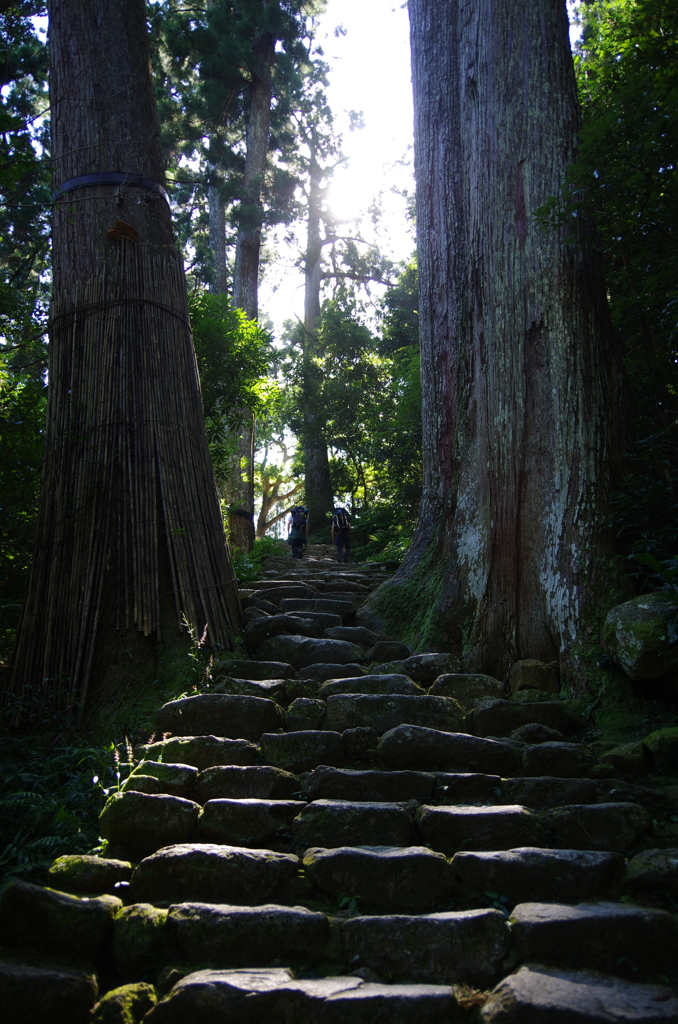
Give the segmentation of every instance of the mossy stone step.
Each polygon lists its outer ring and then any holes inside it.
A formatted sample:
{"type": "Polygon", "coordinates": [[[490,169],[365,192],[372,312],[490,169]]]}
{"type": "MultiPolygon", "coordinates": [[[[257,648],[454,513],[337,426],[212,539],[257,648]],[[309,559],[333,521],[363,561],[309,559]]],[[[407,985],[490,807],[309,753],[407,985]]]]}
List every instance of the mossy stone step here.
{"type": "Polygon", "coordinates": [[[375,846],[407,846],[411,843],[414,829],[412,817],[407,808],[401,804],[386,802],[354,802],[338,800],[319,799],[305,806],[292,823],[291,833],[293,842],[305,847],[333,847],[366,845],[375,846]]]}
{"type": "Polygon", "coordinates": [[[201,804],[206,804],[209,800],[226,799],[244,799],[248,798],[274,800],[289,800],[299,793],[300,783],[296,776],[282,769],[271,766],[216,766],[201,772],[191,793],[192,799],[201,804]]]}
{"type": "Polygon", "coordinates": [[[222,673],[230,677],[254,680],[261,680],[281,678],[292,679],[296,678],[296,672],[290,664],[278,661],[240,660],[223,659],[214,661],[212,668],[212,674],[222,673]]]}
{"type": "Polygon", "coordinates": [[[165,846],[192,841],[194,837],[201,808],[196,802],[184,798],[160,794],[147,794],[131,790],[126,792],[116,792],[109,797],[99,817],[100,835],[109,842],[111,853],[133,860],[137,860],[165,846]]]}
{"type": "Polygon", "coordinates": [[[306,806],[305,802],[292,800],[243,798],[245,799],[214,799],[206,802],[197,824],[197,838],[200,843],[224,843],[228,845],[261,848],[269,845],[281,831],[288,830],[293,820],[306,806]]]}
{"type": "Polygon", "coordinates": [[[32,959],[25,963],[19,957],[3,956],[0,960],[0,1004],[8,1024],[43,1024],[89,1024],[91,1011],[98,1000],[98,984],[96,975],[90,970],[78,969],[59,963],[40,963],[32,959]]]}
{"type": "Polygon", "coordinates": [[[264,763],[281,768],[294,773],[309,771],[320,765],[343,766],[346,759],[344,744],[341,734],[337,732],[318,730],[304,730],[284,734],[272,733],[261,736],[261,750],[264,763]]]}
{"type": "Polygon", "coordinates": [[[201,694],[167,702],[157,712],[155,722],[157,731],[170,733],[174,736],[194,736],[211,733],[224,738],[254,741],[259,739],[262,734],[283,727],[285,722],[284,712],[274,701],[258,697],[214,694],[201,694]]]}
{"type": "Polygon", "coordinates": [[[128,882],[132,873],[132,863],[127,861],[90,855],[64,855],[56,859],[50,867],[47,878],[50,887],[58,891],[83,896],[107,894],[115,894],[115,886],[121,882],[128,882]]]}
{"type": "Polygon", "coordinates": [[[583,722],[565,708],[562,702],[556,700],[537,702],[526,701],[518,703],[503,699],[483,700],[469,716],[469,731],[478,736],[509,736],[515,729],[528,724],[538,724],[546,726],[565,735],[570,735],[582,727],[583,722]]]}
{"type": "Polygon", "coordinates": [[[195,736],[179,736],[139,745],[134,749],[135,757],[142,759],[161,760],[193,766],[202,771],[217,766],[248,766],[255,765],[258,755],[257,745],[243,739],[229,739],[208,734],[195,736]]]}
{"type": "Polygon", "coordinates": [[[362,676],[333,679],[328,679],[320,688],[318,696],[325,700],[336,694],[344,694],[385,695],[396,694],[414,696],[425,696],[427,692],[407,676],[400,674],[381,675],[377,674],[372,675],[368,674],[362,676]]]}
{"type": "Polygon", "coordinates": [[[450,698],[396,694],[384,694],[340,693],[328,697],[324,728],[340,732],[357,727],[371,727],[380,735],[402,725],[420,726],[424,728],[448,731],[458,728],[463,718],[458,703],[450,698]]]}

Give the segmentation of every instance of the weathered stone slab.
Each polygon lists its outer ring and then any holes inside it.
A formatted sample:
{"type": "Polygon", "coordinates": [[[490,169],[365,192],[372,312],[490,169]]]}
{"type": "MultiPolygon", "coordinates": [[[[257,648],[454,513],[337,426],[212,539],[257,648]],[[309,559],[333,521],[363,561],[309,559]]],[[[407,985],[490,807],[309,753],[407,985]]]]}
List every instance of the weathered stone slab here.
{"type": "Polygon", "coordinates": [[[318,699],[299,697],[293,701],[287,709],[286,718],[287,729],[291,732],[306,731],[313,731],[322,729],[322,725],[326,710],[325,701],[318,699]]]}
{"type": "Polygon", "coordinates": [[[113,893],[116,883],[129,881],[132,873],[132,864],[128,861],[110,859],[89,855],[65,855],[55,859],[48,872],[48,881],[51,887],[61,892],[83,895],[95,895],[105,893],[113,893]]]}
{"type": "Polygon", "coordinates": [[[146,1016],[144,1024],[184,1024],[197,1019],[203,1024],[221,1024],[226,1020],[244,1024],[260,1024],[261,1020],[291,1024],[344,1024],[349,1020],[355,1024],[449,1024],[457,1010],[453,989],[445,986],[368,984],[355,977],[295,980],[287,970],[270,968],[257,970],[223,971],[200,971],[186,977],[146,1016]]]}
{"type": "Polygon", "coordinates": [[[198,776],[198,769],[193,766],[154,761],[149,759],[136,766],[122,789],[135,789],[134,780],[136,776],[152,777],[157,780],[159,788],[156,792],[182,797],[186,796],[198,776]]]}
{"type": "Polygon", "coordinates": [[[608,977],[594,972],[531,966],[524,967],[501,982],[493,991],[481,1012],[483,1024],[584,1024],[668,1024],[678,1019],[678,1000],[669,987],[631,983],[608,977]]]}
{"type": "Polygon", "coordinates": [[[210,693],[217,694],[226,694],[240,696],[251,696],[274,700],[280,702],[285,696],[286,680],[282,678],[262,680],[257,681],[223,676],[218,676],[210,688],[210,693]]]}
{"type": "Polygon", "coordinates": [[[283,586],[276,582],[276,585],[266,589],[263,594],[266,600],[277,606],[283,610],[282,605],[282,601],[293,599],[302,599],[306,600],[313,599],[317,592],[309,586],[299,583],[292,583],[283,586]]]}
{"type": "Polygon", "coordinates": [[[268,766],[230,766],[210,768],[201,773],[192,793],[192,798],[202,805],[213,799],[291,799],[298,793],[300,784],[296,776],[279,768],[268,766]]]}
{"type": "MultiPolygon", "coordinates": [[[[502,779],[498,776],[478,773],[445,773],[440,772],[435,773],[436,783],[435,795],[438,802],[444,804],[491,804],[502,803],[501,796],[502,779]]],[[[516,803],[522,803],[523,801],[516,800],[505,802],[516,803]]]]}
{"type": "Polygon", "coordinates": [[[556,893],[563,902],[577,902],[605,894],[618,880],[623,869],[623,857],[617,853],[586,852],[575,850],[545,850],[541,848],[526,847],[505,851],[482,852],[460,851],[452,858],[452,869],[459,883],[471,892],[480,894],[490,889],[506,897],[510,906],[531,899],[547,900],[556,893]]]}
{"type": "Polygon", "coordinates": [[[377,847],[369,848],[346,847],[337,849],[308,849],[303,861],[306,875],[319,890],[335,898],[347,895],[355,897],[361,905],[388,912],[403,912],[420,913],[434,910],[448,903],[452,892],[452,874],[450,864],[443,855],[422,847],[377,847]]]}
{"type": "Polygon", "coordinates": [[[429,690],[429,694],[434,695],[452,697],[465,706],[470,706],[486,699],[502,699],[506,691],[503,682],[490,676],[481,674],[446,673],[438,676],[429,690]]]}
{"type": "Polygon", "coordinates": [[[0,1005],[6,1015],[7,1024],[89,1024],[90,1013],[97,1001],[98,989],[96,975],[87,971],[57,966],[41,966],[33,964],[24,964],[12,958],[3,958],[0,962],[0,1005]]]}
{"type": "Polygon", "coordinates": [[[215,766],[244,765],[255,765],[257,758],[257,745],[241,739],[234,740],[210,735],[201,736],[181,736],[135,747],[135,756],[142,758],[159,759],[190,765],[202,770],[215,766]]]}
{"type": "Polygon", "coordinates": [[[407,676],[396,674],[381,674],[369,675],[350,678],[329,679],[320,687],[319,696],[325,700],[335,694],[375,694],[380,695],[397,694],[415,696],[424,696],[427,692],[407,676]]]}
{"type": "Polygon", "coordinates": [[[157,1003],[158,998],[154,986],[148,983],[140,982],[125,985],[108,991],[102,999],[93,1009],[90,1024],[124,1024],[140,1022],[145,1014],[157,1003]]]}
{"type": "Polygon", "coordinates": [[[286,658],[297,670],[323,661],[347,664],[364,661],[366,656],[362,648],[342,640],[320,639],[298,636],[279,636],[264,642],[257,650],[257,655],[263,657],[276,656],[286,658]]]}
{"type": "Polygon", "coordinates": [[[458,704],[449,698],[424,696],[363,694],[337,694],[327,698],[326,728],[342,732],[347,729],[359,727],[371,727],[380,735],[403,724],[432,729],[450,730],[458,727],[462,719],[458,704]]]}
{"type": "Polygon", "coordinates": [[[285,800],[246,799],[215,799],[207,802],[198,821],[197,837],[200,842],[211,843],[224,843],[231,846],[240,846],[260,848],[272,840],[280,830],[289,829],[292,820],[306,805],[303,801],[285,800]]]}
{"type": "Polygon", "coordinates": [[[293,772],[311,771],[319,765],[342,766],[346,759],[341,734],[337,732],[312,730],[282,734],[265,734],[261,739],[261,747],[264,761],[268,764],[293,772]]]}
{"type": "Polygon", "coordinates": [[[321,631],[317,623],[312,620],[282,613],[253,619],[247,625],[244,631],[244,642],[248,651],[254,650],[267,640],[280,635],[299,635],[317,638],[321,637],[321,631]]]}
{"type": "Polygon", "coordinates": [[[280,610],[286,613],[297,612],[322,612],[339,615],[342,619],[342,623],[355,614],[357,606],[356,601],[347,595],[334,595],[333,597],[308,599],[294,598],[286,598],[280,602],[280,610]]]}
{"type": "Polygon", "coordinates": [[[114,920],[113,953],[116,970],[123,980],[129,982],[154,979],[159,971],[175,953],[170,949],[165,927],[168,913],[167,909],[158,908],[149,903],[137,903],[122,908],[116,915],[114,920]]]}
{"type": "Polygon", "coordinates": [[[286,679],[295,678],[296,673],[292,666],[286,662],[253,660],[236,660],[224,659],[215,661],[212,668],[213,673],[221,672],[229,677],[253,680],[262,680],[282,678],[286,679]]]}
{"type": "Polygon", "coordinates": [[[363,802],[355,803],[347,801],[320,799],[304,807],[292,823],[292,841],[307,846],[331,848],[346,846],[407,846],[411,840],[413,824],[410,814],[402,805],[384,802],[363,802]]]}
{"type": "Polygon", "coordinates": [[[341,665],[334,663],[317,663],[299,670],[298,677],[299,680],[307,680],[320,684],[330,679],[349,678],[354,678],[358,676],[367,674],[367,670],[364,666],[353,663],[349,663],[345,665],[341,665]]]}
{"type": "Polygon", "coordinates": [[[309,800],[329,799],[336,800],[367,801],[406,801],[412,799],[426,801],[431,799],[435,783],[435,776],[431,774],[411,771],[396,771],[386,772],[371,770],[356,770],[340,769],[324,766],[315,769],[305,781],[304,792],[309,800]]]}
{"type": "Polygon", "coordinates": [[[595,759],[589,750],[580,744],[556,742],[547,742],[536,745],[529,746],[524,750],[522,769],[524,776],[546,776],[566,778],[575,778],[585,776],[591,769],[595,759]]]}
{"type": "Polygon", "coordinates": [[[259,592],[254,592],[249,595],[241,598],[241,604],[245,612],[245,617],[247,620],[247,613],[252,612],[256,615],[257,612],[263,612],[269,614],[276,614],[278,610],[277,606],[261,597],[259,592]]]}
{"type": "Polygon", "coordinates": [[[12,878],[0,892],[0,944],[6,947],[18,948],[61,958],[67,949],[70,962],[89,963],[96,959],[106,939],[112,932],[112,918],[123,902],[115,896],[105,895],[94,898],[83,898],[35,885],[12,878]]]}
{"type": "Polygon", "coordinates": [[[574,733],[580,724],[563,706],[560,701],[516,702],[500,699],[483,701],[478,705],[469,717],[472,732],[479,736],[508,736],[518,727],[534,723],[540,724],[556,730],[564,735],[574,733]]]}
{"type": "Polygon", "coordinates": [[[249,849],[213,844],[183,844],[166,848],[141,861],[135,870],[130,885],[130,898],[135,902],[166,903],[192,902],[229,903],[240,905],[255,905],[274,899],[296,877],[299,861],[296,856],[264,850],[249,849]]]}
{"type": "Polygon", "coordinates": [[[585,850],[602,850],[625,852],[643,835],[651,831],[652,819],[644,808],[632,803],[609,803],[605,804],[564,806],[542,815],[542,820],[549,833],[554,847],[585,850]]]}
{"type": "MultiPolygon", "coordinates": [[[[323,632],[334,628],[342,626],[343,618],[338,614],[329,612],[311,611],[289,611],[284,613],[293,616],[299,616],[311,620],[316,623],[323,632]]],[[[328,637],[338,639],[349,639],[343,635],[339,637],[328,637]]]]}
{"type": "Polygon", "coordinates": [[[385,916],[355,917],[341,923],[340,930],[345,965],[358,963],[374,971],[386,981],[403,980],[448,984],[463,983],[486,987],[496,979],[499,964],[507,950],[508,931],[503,913],[496,910],[471,910],[416,916],[393,915],[385,916]]]}
{"type": "Polygon", "coordinates": [[[598,797],[598,788],[595,780],[576,778],[572,779],[547,777],[536,777],[534,778],[523,778],[503,779],[501,785],[501,798],[499,802],[520,804],[535,809],[549,809],[559,805],[595,803],[598,797]]]}
{"type": "Polygon", "coordinates": [[[193,736],[210,733],[233,739],[258,740],[262,734],[284,726],[284,711],[273,701],[256,697],[213,694],[200,694],[169,702],[162,706],[156,714],[156,727],[159,732],[168,732],[177,736],[193,736]]]}
{"type": "Polygon", "coordinates": [[[323,593],[328,594],[339,594],[343,593],[364,594],[368,594],[368,588],[355,580],[350,580],[344,578],[331,580],[324,585],[323,593]]]}
{"type": "Polygon", "coordinates": [[[379,636],[371,630],[365,627],[357,626],[344,626],[339,625],[324,629],[323,636],[327,638],[345,640],[368,649],[374,647],[379,641],[379,636]]]}
{"type": "Polygon", "coordinates": [[[258,592],[266,592],[266,596],[275,591],[292,588],[296,590],[301,590],[305,591],[305,596],[313,596],[316,592],[315,587],[309,584],[300,582],[298,578],[292,578],[282,579],[277,577],[267,580],[261,580],[253,581],[250,586],[253,591],[258,592]]]}
{"type": "Polygon", "coordinates": [[[442,731],[413,725],[401,725],[384,734],[380,739],[377,757],[383,765],[403,768],[432,769],[465,772],[480,772],[505,776],[513,775],[520,764],[520,758],[513,746],[504,742],[471,736],[464,733],[442,731]]]}
{"type": "Polygon", "coordinates": [[[221,968],[246,966],[253,967],[265,966],[275,961],[289,962],[303,960],[310,962],[322,959],[329,934],[329,921],[324,914],[297,907],[288,907],[270,904],[253,907],[220,904],[185,903],[170,907],[167,925],[171,937],[182,954],[182,960],[188,963],[210,964],[221,968]]]}
{"type": "Polygon", "coordinates": [[[665,674],[676,662],[675,646],[669,642],[667,624],[678,615],[678,602],[673,595],[660,591],[641,596],[616,606],[608,614],[604,629],[605,648],[614,662],[633,680],[641,680],[657,678],[665,674]]]}
{"type": "Polygon", "coordinates": [[[678,954],[678,920],[666,911],[617,903],[581,903],[576,906],[530,902],[516,906],[510,918],[512,944],[521,962],[538,962],[548,965],[566,967],[584,967],[610,974],[627,974],[630,963],[637,979],[673,972],[678,954]]]}
{"type": "Polygon", "coordinates": [[[527,845],[544,845],[546,837],[537,817],[534,813],[520,806],[475,807],[424,806],[417,810],[416,817],[420,834],[433,848],[449,855],[462,849],[485,850],[504,850],[527,845]]]}
{"type": "Polygon", "coordinates": [[[100,834],[117,848],[129,851],[131,857],[144,856],[162,847],[177,843],[190,842],[194,837],[200,806],[196,803],[184,798],[165,795],[153,795],[130,791],[115,793],[109,797],[99,817],[100,834]]]}
{"type": "Polygon", "coordinates": [[[678,848],[662,849],[645,850],[638,854],[629,861],[624,878],[625,885],[638,892],[648,892],[667,893],[672,896],[678,895],[678,848]]]}

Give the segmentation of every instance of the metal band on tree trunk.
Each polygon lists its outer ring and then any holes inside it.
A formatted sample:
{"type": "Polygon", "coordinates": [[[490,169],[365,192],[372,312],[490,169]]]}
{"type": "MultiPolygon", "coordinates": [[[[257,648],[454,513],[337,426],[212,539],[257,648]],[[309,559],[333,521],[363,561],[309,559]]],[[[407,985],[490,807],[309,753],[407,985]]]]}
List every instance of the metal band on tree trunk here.
{"type": "Polygon", "coordinates": [[[99,172],[75,177],[62,182],[53,193],[53,201],[74,190],[87,187],[94,187],[104,185],[118,185],[144,188],[161,196],[169,203],[168,193],[162,185],[151,178],[123,172],[99,172]]]}

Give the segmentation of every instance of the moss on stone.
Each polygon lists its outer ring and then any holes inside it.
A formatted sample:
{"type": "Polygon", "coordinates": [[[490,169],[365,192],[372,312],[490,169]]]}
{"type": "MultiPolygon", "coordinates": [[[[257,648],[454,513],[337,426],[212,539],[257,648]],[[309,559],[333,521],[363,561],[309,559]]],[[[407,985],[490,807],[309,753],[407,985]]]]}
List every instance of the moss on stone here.
{"type": "Polygon", "coordinates": [[[114,954],[116,965],[123,979],[153,978],[168,956],[168,943],[165,926],[169,912],[146,903],[140,903],[122,908],[114,917],[114,954]]]}
{"type": "Polygon", "coordinates": [[[445,566],[438,557],[435,544],[432,544],[410,576],[384,583],[367,602],[367,611],[379,617],[392,635],[417,650],[449,642],[449,636],[444,625],[443,601],[448,575],[445,566]]]}
{"type": "Polygon", "coordinates": [[[91,1024],[140,1024],[143,1018],[156,1004],[158,1000],[156,992],[152,985],[142,982],[122,986],[108,992],[92,1010],[91,1024]]]}
{"type": "Polygon", "coordinates": [[[653,732],[644,739],[643,746],[648,751],[655,771],[663,775],[678,776],[678,727],[670,727],[653,732]]]}

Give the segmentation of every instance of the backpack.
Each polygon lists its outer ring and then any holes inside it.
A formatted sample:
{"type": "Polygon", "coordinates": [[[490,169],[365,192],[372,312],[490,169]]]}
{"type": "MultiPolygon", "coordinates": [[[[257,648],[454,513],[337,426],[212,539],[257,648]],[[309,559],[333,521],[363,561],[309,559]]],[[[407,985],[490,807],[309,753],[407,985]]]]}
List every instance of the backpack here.
{"type": "Polygon", "coordinates": [[[294,528],[303,528],[306,526],[307,518],[305,511],[300,506],[291,510],[292,526],[294,528]]]}
{"type": "Polygon", "coordinates": [[[340,510],[334,515],[333,524],[338,531],[344,532],[349,530],[350,523],[348,515],[344,510],[340,510]]]}

